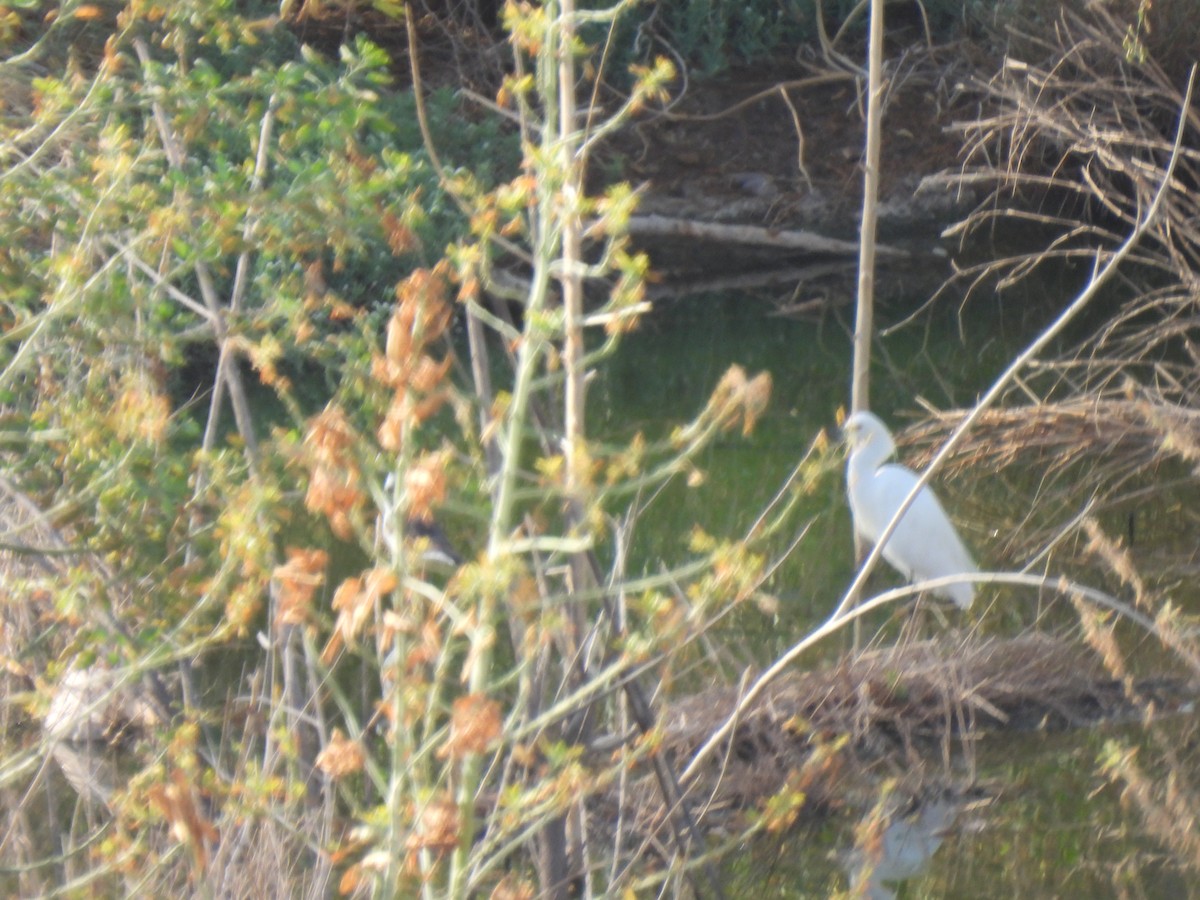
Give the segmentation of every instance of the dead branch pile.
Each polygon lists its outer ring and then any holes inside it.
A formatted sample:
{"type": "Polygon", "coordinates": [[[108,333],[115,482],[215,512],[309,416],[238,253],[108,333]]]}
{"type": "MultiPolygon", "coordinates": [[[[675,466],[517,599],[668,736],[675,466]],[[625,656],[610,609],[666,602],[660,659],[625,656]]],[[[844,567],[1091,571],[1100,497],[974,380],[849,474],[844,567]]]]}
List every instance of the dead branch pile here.
{"type": "MultiPolygon", "coordinates": [[[[1118,397],[1134,388],[1151,400],[1181,407],[1200,407],[1200,336],[1196,332],[1200,279],[1200,145],[1200,117],[1194,109],[1182,111],[1187,75],[1176,66],[1165,67],[1151,54],[1140,58],[1128,23],[1103,4],[1089,4],[1086,13],[1067,12],[1051,34],[1025,37],[997,76],[978,85],[990,112],[960,127],[968,143],[967,162],[958,177],[970,186],[990,185],[992,193],[958,229],[964,235],[1004,220],[1042,228],[1047,242],[1037,250],[986,263],[962,273],[977,285],[993,278],[1002,289],[1051,260],[1078,259],[1089,265],[1126,239],[1163,182],[1181,113],[1186,120],[1180,155],[1158,217],[1132,255],[1122,305],[1099,321],[1095,331],[1056,361],[1043,360],[1040,370],[1022,385],[1026,399],[1046,403],[1068,397],[1118,397]]],[[[1166,2],[1162,14],[1185,4],[1166,2]]]]}
{"type": "MultiPolygon", "coordinates": [[[[1043,404],[1082,396],[1113,399],[1134,392],[1153,402],[1184,407],[1200,407],[1200,337],[1197,333],[1200,279],[1200,113],[1182,109],[1188,74],[1177,66],[1164,67],[1152,54],[1139,58],[1128,23],[1103,4],[1089,4],[1086,13],[1067,12],[1051,34],[1025,37],[996,77],[977,85],[990,112],[959,126],[968,144],[967,162],[957,177],[962,184],[991,186],[990,196],[957,228],[962,234],[992,227],[998,219],[1044,229],[1046,245],[964,271],[978,285],[993,278],[1001,290],[1051,260],[1079,259],[1091,265],[1126,240],[1164,180],[1180,115],[1186,117],[1180,155],[1157,218],[1131,257],[1121,306],[1100,319],[1094,332],[1057,360],[1045,360],[1021,387],[1024,399],[1043,404]]],[[[1147,419],[1139,410],[1134,417],[1115,416],[1115,421],[1147,419]]],[[[1162,14],[1185,4],[1166,2],[1162,14]]]]}
{"type": "MultiPolygon", "coordinates": [[[[1073,518],[1082,506],[1115,511],[1136,497],[1139,509],[1157,510],[1175,499],[1181,483],[1146,476],[1162,463],[1176,463],[1165,472],[1181,475],[1200,464],[1200,185],[1200,113],[1182,107],[1189,75],[1176,50],[1193,46],[1198,27],[1193,4],[1168,0],[1154,4],[1146,27],[1123,5],[1094,3],[1064,8],[1057,25],[1036,35],[1014,34],[1008,58],[996,76],[977,83],[983,114],[958,126],[968,145],[959,183],[991,193],[957,230],[961,234],[985,232],[1001,222],[1019,225],[1023,241],[1036,234],[1038,246],[960,272],[974,286],[1008,287],[1049,262],[1079,261],[1094,271],[1130,236],[1166,178],[1176,128],[1182,131],[1181,150],[1157,217],[1121,268],[1122,283],[1092,303],[1089,330],[1077,331],[1077,341],[1035,361],[1005,398],[1009,409],[987,412],[950,461],[955,470],[993,473],[1011,464],[1040,473],[1037,516],[1029,503],[1012,513],[1021,521],[1024,549],[1043,549],[1043,540],[1059,540],[1059,522],[1037,535],[1027,526],[1055,507],[1073,518]]],[[[907,436],[925,448],[940,440],[959,415],[937,415],[907,436]]],[[[1063,288],[1063,295],[1044,297],[1045,309],[1062,308],[1073,299],[1074,288],[1063,288]]]]}
{"type": "MultiPolygon", "coordinates": [[[[1185,408],[1141,396],[1130,398],[1077,398],[1016,408],[986,410],[959,444],[950,466],[962,470],[980,466],[992,471],[1015,464],[1044,464],[1049,471],[1057,471],[1085,458],[1118,458],[1131,469],[1142,470],[1171,456],[1194,464],[1200,461],[1200,410],[1185,408]]],[[[926,465],[950,431],[962,420],[960,411],[936,412],[916,427],[907,430],[901,442],[917,445],[919,451],[908,459],[917,466],[926,465]]]]}
{"type": "MultiPolygon", "coordinates": [[[[960,176],[970,184],[991,184],[995,192],[961,228],[967,230],[984,226],[998,217],[1014,217],[1045,224],[1060,233],[1047,251],[1005,263],[1013,279],[1055,256],[1088,258],[1096,249],[1121,243],[1162,181],[1186,84],[1149,58],[1140,64],[1129,62],[1127,25],[1100,4],[1091,4],[1086,15],[1066,12],[1055,30],[1043,37],[1025,36],[1020,58],[1011,55],[998,75],[979,86],[995,112],[960,126],[969,143],[968,161],[960,176]],[[1049,195],[1081,201],[1033,211],[1015,209],[1013,203],[1049,195]]],[[[1140,252],[1140,262],[1175,280],[1181,271],[1193,272],[1200,261],[1200,230],[1196,225],[1200,202],[1194,190],[1200,174],[1200,152],[1194,139],[1185,138],[1174,184],[1149,243],[1140,252]]],[[[1194,111],[1188,113],[1191,130],[1200,126],[1194,111]]]]}
{"type": "MultiPolygon", "coordinates": [[[[1137,686],[1137,700],[1109,675],[1100,661],[1086,649],[1037,632],[1016,638],[955,642],[941,640],[918,642],[864,653],[823,670],[796,673],[776,681],[742,718],[726,745],[688,786],[691,806],[707,829],[726,822],[730,815],[757,808],[785,788],[805,792],[810,815],[838,801],[852,785],[880,769],[911,772],[956,738],[967,744],[984,730],[1074,727],[1135,714],[1148,700],[1169,708],[1191,691],[1181,682],[1164,680],[1137,686]]],[[[703,691],[670,705],[663,713],[661,750],[679,771],[736,707],[738,687],[726,686],[703,691]]],[[[644,834],[663,823],[661,804],[648,781],[631,795],[634,814],[625,813],[633,830],[644,834]]]]}

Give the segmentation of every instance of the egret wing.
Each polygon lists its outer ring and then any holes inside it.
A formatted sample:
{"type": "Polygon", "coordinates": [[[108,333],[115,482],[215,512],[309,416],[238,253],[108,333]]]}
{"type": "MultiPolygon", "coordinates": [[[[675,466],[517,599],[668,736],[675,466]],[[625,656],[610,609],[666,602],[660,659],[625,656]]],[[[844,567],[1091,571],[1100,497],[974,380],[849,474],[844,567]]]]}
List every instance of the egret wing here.
{"type": "MultiPolygon", "coordinates": [[[[882,552],[886,560],[909,579],[915,581],[952,575],[975,573],[978,569],[937,497],[929,486],[923,486],[890,537],[882,552]]],[[[870,513],[863,522],[865,535],[875,542],[916,483],[917,475],[901,465],[884,465],[877,471],[869,490],[870,513]]],[[[969,605],[974,595],[974,588],[969,582],[939,589],[935,592],[963,606],[969,605]]]]}

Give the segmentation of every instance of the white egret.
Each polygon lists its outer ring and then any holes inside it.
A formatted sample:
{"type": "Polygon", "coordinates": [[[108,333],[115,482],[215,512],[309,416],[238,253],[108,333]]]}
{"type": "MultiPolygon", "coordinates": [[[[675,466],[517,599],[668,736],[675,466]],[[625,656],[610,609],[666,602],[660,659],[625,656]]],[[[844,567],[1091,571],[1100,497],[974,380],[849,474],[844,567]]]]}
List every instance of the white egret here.
{"type": "MultiPolygon", "coordinates": [[[[851,448],[847,466],[848,497],[855,530],[874,545],[918,480],[916,473],[900,464],[884,464],[895,452],[895,443],[883,422],[871,412],[861,411],[852,415],[842,428],[851,448]]],[[[954,575],[978,573],[978,568],[933,491],[925,485],[917,494],[892,533],[882,551],[883,557],[910,581],[914,582],[954,575]]],[[[970,581],[936,587],[932,592],[966,609],[972,604],[976,590],[970,581]]]]}

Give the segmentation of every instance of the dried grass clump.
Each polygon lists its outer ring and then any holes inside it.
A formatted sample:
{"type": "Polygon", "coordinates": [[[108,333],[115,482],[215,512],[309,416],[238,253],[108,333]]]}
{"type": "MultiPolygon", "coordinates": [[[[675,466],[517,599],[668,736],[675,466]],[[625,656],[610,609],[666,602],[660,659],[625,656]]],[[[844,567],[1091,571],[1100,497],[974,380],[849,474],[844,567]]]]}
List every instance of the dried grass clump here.
{"type": "MultiPolygon", "coordinates": [[[[1035,406],[1026,433],[1051,414],[1064,420],[1084,415],[1086,403],[1098,403],[1091,420],[1111,423],[1109,430],[1128,428],[1134,441],[1154,418],[1137,405],[1138,400],[1186,409],[1200,406],[1200,371],[1196,327],[1200,280],[1200,153],[1196,149],[1200,119],[1189,109],[1180,125],[1188,72],[1169,52],[1176,35],[1166,38],[1160,28],[1194,18],[1193,5],[1170,1],[1149,6],[1150,18],[1142,22],[1131,8],[1095,3],[1078,12],[1065,8],[1055,27],[1036,35],[1015,35],[1011,54],[995,77],[976,83],[985,113],[959,127],[966,142],[965,164],[952,179],[961,185],[990,188],[988,196],[955,231],[962,235],[990,231],[999,221],[1019,225],[1023,235],[1038,234],[1040,246],[961,271],[958,277],[1004,289],[1048,262],[1074,260],[1090,267],[1101,262],[1134,231],[1172,165],[1172,136],[1182,128],[1181,144],[1158,213],[1121,270],[1128,281],[1120,290],[1119,304],[1095,319],[1095,330],[1055,359],[1041,359],[1032,373],[1023,373],[1022,397],[1035,406]]],[[[1194,23],[1179,33],[1196,33],[1194,23]]]]}
{"type": "MultiPolygon", "coordinates": [[[[1003,291],[1050,263],[1049,288],[1090,269],[1093,280],[1072,300],[1072,289],[1023,301],[1066,312],[1083,299],[1088,309],[1074,321],[1072,342],[1027,360],[999,401],[1009,408],[984,410],[957,445],[944,475],[986,473],[991,485],[1014,485],[1022,498],[1008,510],[989,510],[991,558],[1017,567],[1060,548],[1069,554],[1082,510],[1117,517],[1105,524],[1132,542],[1136,531],[1144,552],[1155,556],[1147,575],[1167,579],[1195,564],[1192,550],[1175,539],[1190,519],[1192,474],[1200,464],[1200,198],[1200,152],[1196,151],[1200,120],[1186,104],[1188,72],[1161,29],[1175,27],[1180,35],[1195,33],[1193,5],[1167,0],[1160,4],[1083,4],[1056,8],[1053,27],[1013,36],[1005,63],[993,77],[975,82],[982,113],[959,127],[966,143],[964,167],[949,180],[988,195],[953,234],[987,234],[1007,223],[998,247],[1017,251],[956,272],[955,283],[1003,291]],[[1120,269],[1099,294],[1087,292],[1119,257],[1120,269]],[[1012,466],[1012,482],[992,477],[1012,466]]],[[[936,413],[906,436],[920,448],[911,463],[922,466],[963,414],[936,413]]]]}
{"type": "MultiPolygon", "coordinates": [[[[1044,634],[1032,633],[1015,638],[954,641],[942,639],[910,643],[848,657],[830,668],[780,677],[745,714],[724,746],[688,785],[689,801],[705,829],[732,827],[731,816],[760,808],[783,789],[802,789],[806,798],[804,812],[812,816],[834,804],[878,770],[922,771],[923,761],[939,751],[947,753],[953,740],[972,741],[984,730],[1005,729],[1027,730],[1074,727],[1135,714],[1149,700],[1170,707],[1189,692],[1184,683],[1164,680],[1138,685],[1135,699],[1106,670],[1100,660],[1085,648],[1044,634]]],[[[663,710],[661,750],[678,771],[732,712],[740,695],[737,687],[722,685],[682,699],[663,710]]],[[[652,833],[664,820],[661,802],[647,781],[634,790],[625,816],[633,832],[652,833]]]]}
{"type": "MultiPolygon", "coordinates": [[[[993,192],[959,228],[963,233],[989,227],[1002,218],[1059,233],[1052,243],[1035,254],[990,263],[983,267],[989,274],[1006,273],[1003,286],[1052,258],[1091,258],[1096,249],[1121,244],[1164,179],[1187,79],[1166,71],[1152,56],[1138,62],[1126,45],[1130,23],[1100,4],[1091,4],[1085,13],[1065,12],[1055,28],[1035,37],[1028,34],[994,77],[976,85],[989,112],[959,126],[967,143],[966,162],[956,179],[964,185],[989,185],[993,192]]],[[[1136,256],[1137,262],[1176,278],[1181,269],[1193,270],[1200,259],[1200,230],[1195,225],[1199,202],[1194,192],[1200,165],[1193,138],[1185,134],[1174,180],[1158,218],[1136,256]]],[[[1188,131],[1200,125],[1192,119],[1188,131]]]]}
{"type": "MultiPolygon", "coordinates": [[[[1200,411],[1142,398],[1130,399],[1081,397],[1062,401],[1010,408],[985,410],[959,444],[949,463],[951,471],[984,468],[992,471],[1012,465],[1043,464],[1048,472],[1056,472],[1086,458],[1118,461],[1122,467],[1141,471],[1173,455],[1192,462],[1200,462],[1200,411]]],[[[919,467],[927,464],[946,436],[962,419],[961,411],[936,412],[904,435],[901,442],[915,444],[920,449],[910,460],[919,467]]]]}

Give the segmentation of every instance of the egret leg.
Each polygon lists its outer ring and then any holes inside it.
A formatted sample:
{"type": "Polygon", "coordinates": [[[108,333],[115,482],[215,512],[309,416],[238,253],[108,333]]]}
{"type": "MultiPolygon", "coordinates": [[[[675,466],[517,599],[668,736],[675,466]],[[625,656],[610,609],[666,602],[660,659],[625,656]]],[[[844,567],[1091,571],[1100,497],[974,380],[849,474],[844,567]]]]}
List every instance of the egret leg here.
{"type": "Polygon", "coordinates": [[[949,630],[949,624],[936,599],[932,599],[925,593],[921,593],[910,603],[904,604],[905,608],[897,611],[896,615],[905,617],[900,632],[899,643],[922,640],[925,630],[925,623],[927,616],[932,615],[942,632],[949,630]]]}

